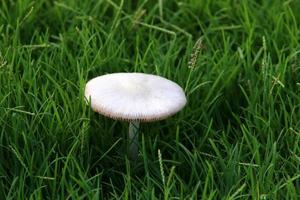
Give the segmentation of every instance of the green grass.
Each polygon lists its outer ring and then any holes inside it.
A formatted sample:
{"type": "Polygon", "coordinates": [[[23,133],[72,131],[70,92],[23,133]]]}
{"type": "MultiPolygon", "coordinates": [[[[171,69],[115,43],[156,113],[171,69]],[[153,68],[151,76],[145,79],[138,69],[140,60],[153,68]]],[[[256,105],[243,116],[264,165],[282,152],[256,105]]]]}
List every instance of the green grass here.
{"type": "Polygon", "coordinates": [[[0,196],[9,199],[223,199],[300,199],[300,193],[300,5],[298,0],[235,1],[231,0],[142,1],[84,0],[53,1],[43,0],[0,0],[0,196]],[[93,112],[85,103],[83,96],[85,82],[98,75],[122,71],[151,73],[166,77],[180,84],[187,94],[188,104],[180,113],[164,121],[141,124],[140,159],[132,165],[126,157],[126,143],[128,124],[103,117],[93,112]]]}

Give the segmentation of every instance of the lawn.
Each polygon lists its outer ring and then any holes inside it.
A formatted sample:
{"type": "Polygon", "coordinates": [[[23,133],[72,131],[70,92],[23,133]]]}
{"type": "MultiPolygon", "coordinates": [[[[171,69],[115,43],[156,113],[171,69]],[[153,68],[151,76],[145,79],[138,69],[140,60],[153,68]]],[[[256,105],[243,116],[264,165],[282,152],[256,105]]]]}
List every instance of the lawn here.
{"type": "Polygon", "coordinates": [[[300,199],[300,0],[266,0],[262,1],[234,0],[135,0],[35,0],[0,0],[0,197],[8,199],[262,199],[300,199]],[[128,132],[128,123],[107,118],[92,111],[84,100],[84,90],[86,82],[94,77],[115,72],[142,72],[163,76],[177,83],[184,89],[188,101],[184,109],[177,114],[165,120],[141,124],[139,159],[134,162],[127,158],[126,147],[128,132]]]}

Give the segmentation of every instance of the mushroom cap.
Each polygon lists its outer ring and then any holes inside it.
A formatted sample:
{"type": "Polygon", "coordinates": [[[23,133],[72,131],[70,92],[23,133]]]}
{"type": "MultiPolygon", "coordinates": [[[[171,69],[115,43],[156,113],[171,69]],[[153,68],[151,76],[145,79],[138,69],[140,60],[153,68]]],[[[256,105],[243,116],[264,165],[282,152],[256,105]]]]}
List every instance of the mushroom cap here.
{"type": "Polygon", "coordinates": [[[86,100],[91,101],[91,108],[95,111],[106,116],[117,119],[132,121],[154,121],[164,119],[174,114],[183,108],[187,102],[185,94],[182,88],[177,84],[165,78],[155,75],[140,73],[114,73],[112,74],[103,75],[92,79],[86,84],[85,91],[86,100]]]}

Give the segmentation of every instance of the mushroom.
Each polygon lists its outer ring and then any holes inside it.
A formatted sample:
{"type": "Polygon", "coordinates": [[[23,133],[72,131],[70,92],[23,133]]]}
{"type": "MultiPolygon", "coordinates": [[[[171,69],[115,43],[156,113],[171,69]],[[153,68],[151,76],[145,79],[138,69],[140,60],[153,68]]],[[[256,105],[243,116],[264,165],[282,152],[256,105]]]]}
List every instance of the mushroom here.
{"type": "Polygon", "coordinates": [[[129,121],[129,156],[131,160],[136,160],[138,155],[138,131],[140,122],[150,122],[164,119],[176,113],[184,107],[187,101],[183,89],[177,84],[163,77],[155,75],[140,73],[114,73],[96,77],[87,82],[85,89],[85,96],[86,100],[90,100],[90,103],[92,110],[110,118],[129,121]]]}

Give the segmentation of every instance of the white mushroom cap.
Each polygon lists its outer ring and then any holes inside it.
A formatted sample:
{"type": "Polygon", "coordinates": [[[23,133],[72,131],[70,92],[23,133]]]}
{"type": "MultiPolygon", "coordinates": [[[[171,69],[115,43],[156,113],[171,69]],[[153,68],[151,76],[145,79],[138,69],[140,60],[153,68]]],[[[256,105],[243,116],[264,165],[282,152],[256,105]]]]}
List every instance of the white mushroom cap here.
{"type": "Polygon", "coordinates": [[[186,103],[186,98],[183,89],[177,84],[165,78],[159,76],[140,73],[114,73],[97,77],[89,81],[86,85],[85,92],[85,96],[87,100],[91,100],[91,106],[93,110],[99,113],[112,118],[125,120],[150,121],[154,121],[167,118],[169,116],[173,115],[184,107],[186,103]]]}

